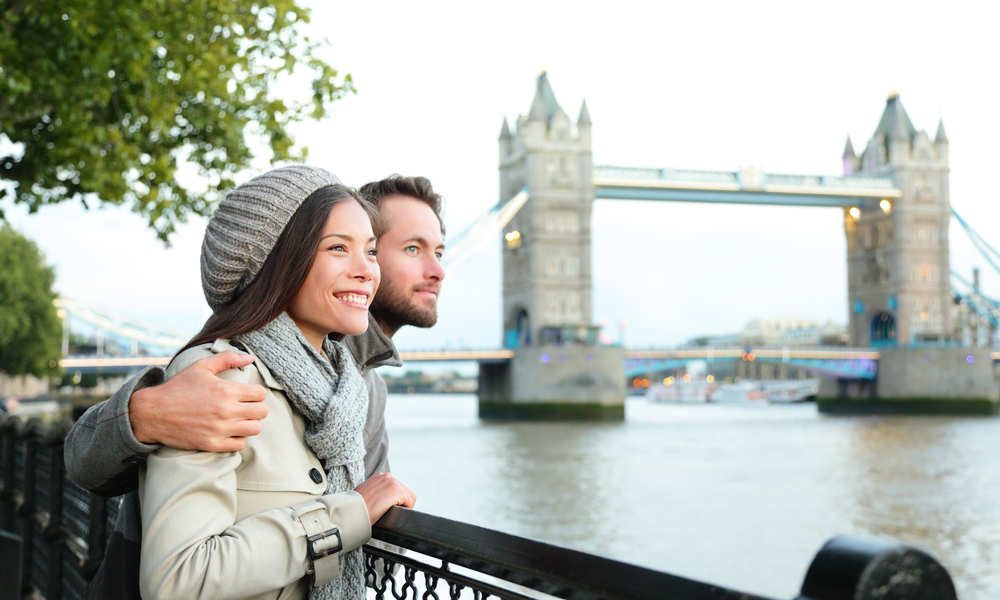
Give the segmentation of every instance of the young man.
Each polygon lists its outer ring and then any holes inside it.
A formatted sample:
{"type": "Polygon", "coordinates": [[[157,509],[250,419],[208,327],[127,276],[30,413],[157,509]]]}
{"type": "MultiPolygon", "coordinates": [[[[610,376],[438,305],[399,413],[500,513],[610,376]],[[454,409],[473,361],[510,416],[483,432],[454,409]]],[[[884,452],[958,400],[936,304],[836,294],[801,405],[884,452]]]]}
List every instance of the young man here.
{"type": "MultiPolygon", "coordinates": [[[[227,351],[197,362],[164,383],[164,369],[151,366],[132,378],[113,397],[89,409],[76,423],[65,440],[65,463],[71,479],[82,487],[109,498],[138,489],[138,467],[149,453],[164,445],[181,449],[226,452],[242,450],[248,436],[257,435],[266,424],[265,390],[261,387],[221,380],[215,374],[252,363],[252,357],[227,351]]],[[[358,190],[379,207],[387,226],[379,242],[378,262],[381,270],[381,283],[370,308],[370,323],[367,333],[344,339],[364,377],[369,391],[369,407],[364,431],[366,476],[405,495],[409,491],[389,475],[388,440],[383,417],[388,388],[375,367],[402,364],[390,338],[405,325],[428,328],[437,321],[437,300],[445,273],[440,263],[445,229],[441,216],[442,200],[426,178],[394,175],[383,180],[367,184],[358,190]]],[[[94,581],[104,594],[129,598],[137,586],[137,572],[127,565],[105,566],[94,581]]],[[[108,556],[128,557],[137,554],[141,527],[138,523],[117,523],[111,546],[122,545],[108,556]]],[[[130,494],[126,501],[137,504],[136,494],[130,494]]]]}

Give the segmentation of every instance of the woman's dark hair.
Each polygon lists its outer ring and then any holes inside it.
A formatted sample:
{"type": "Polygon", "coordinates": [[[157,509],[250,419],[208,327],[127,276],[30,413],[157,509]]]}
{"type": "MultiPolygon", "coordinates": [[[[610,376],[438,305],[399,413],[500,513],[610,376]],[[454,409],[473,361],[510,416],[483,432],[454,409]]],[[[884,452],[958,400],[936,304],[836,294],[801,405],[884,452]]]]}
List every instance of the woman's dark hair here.
{"type": "Polygon", "coordinates": [[[353,189],[342,185],[331,185],[318,189],[302,203],[288,222],[255,278],[225,306],[211,316],[202,328],[177,354],[195,346],[211,342],[219,338],[231,339],[264,326],[286,309],[304,282],[314,262],[317,249],[331,211],[340,202],[350,199],[356,200],[369,216],[377,240],[382,234],[384,221],[376,208],[353,189]]]}

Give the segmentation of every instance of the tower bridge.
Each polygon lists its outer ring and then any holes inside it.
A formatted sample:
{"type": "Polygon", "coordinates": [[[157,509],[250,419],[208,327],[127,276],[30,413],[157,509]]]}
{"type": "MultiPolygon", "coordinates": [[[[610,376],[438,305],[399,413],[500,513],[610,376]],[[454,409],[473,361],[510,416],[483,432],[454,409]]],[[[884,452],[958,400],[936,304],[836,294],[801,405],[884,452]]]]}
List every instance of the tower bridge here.
{"type": "MultiPolygon", "coordinates": [[[[994,379],[992,361],[967,362],[964,350],[953,346],[948,231],[951,215],[947,134],[940,120],[934,138],[914,127],[896,93],[888,98],[878,126],[859,157],[848,137],[840,175],[795,175],[766,173],[752,166],[736,172],[594,165],[592,159],[592,121],[585,100],[574,124],[558,102],[545,72],[537,78],[535,95],[528,113],[515,118],[513,129],[504,117],[498,142],[500,199],[518,198],[519,209],[502,225],[504,347],[515,351],[510,363],[485,366],[480,370],[480,414],[488,417],[572,413],[571,407],[590,406],[596,415],[613,416],[625,393],[620,361],[596,343],[597,331],[592,319],[591,216],[594,200],[640,200],[829,207],[841,208],[847,242],[849,333],[851,346],[877,349],[881,364],[877,383],[856,388],[869,399],[942,398],[983,400],[996,410],[1000,389],[994,379]],[[547,346],[561,346],[559,368],[540,368],[547,346]],[[934,345],[933,355],[918,348],[934,345]]],[[[867,357],[855,372],[859,379],[875,379],[874,360],[867,357]]],[[[835,395],[845,396],[849,386],[840,385],[835,395]]],[[[994,310],[997,305],[969,300],[994,310]]]]}
{"type": "MultiPolygon", "coordinates": [[[[966,401],[985,402],[995,415],[1000,395],[994,376],[995,353],[975,362],[952,336],[953,277],[949,267],[949,143],[941,121],[933,139],[913,126],[897,94],[889,97],[875,132],[859,156],[848,138],[840,175],[799,175],[768,173],[752,166],[736,171],[722,171],[594,165],[592,161],[592,123],[585,100],[574,124],[557,101],[545,72],[536,80],[536,92],[529,111],[510,124],[504,118],[499,139],[500,202],[464,232],[451,239],[444,264],[452,269],[499,236],[502,247],[503,329],[500,350],[402,352],[405,361],[476,360],[480,365],[480,413],[482,417],[547,418],[574,417],[623,418],[626,374],[648,372],[683,359],[738,360],[747,348],[636,351],[600,344],[592,316],[591,215],[594,201],[634,200],[827,207],[840,208],[847,244],[850,349],[756,349],[758,359],[796,365],[838,380],[820,395],[864,397],[871,407],[888,400],[947,399],[956,408],[966,401]]],[[[955,277],[967,290],[953,294],[989,323],[1000,324],[1000,304],[982,294],[977,285],[955,277]]],[[[164,362],[162,357],[65,357],[66,369],[97,369],[164,362]]],[[[155,344],[168,337],[135,323],[111,323],[132,340],[151,335],[155,344]]],[[[1000,272],[1000,254],[955,215],[987,260],[1000,272]]]]}

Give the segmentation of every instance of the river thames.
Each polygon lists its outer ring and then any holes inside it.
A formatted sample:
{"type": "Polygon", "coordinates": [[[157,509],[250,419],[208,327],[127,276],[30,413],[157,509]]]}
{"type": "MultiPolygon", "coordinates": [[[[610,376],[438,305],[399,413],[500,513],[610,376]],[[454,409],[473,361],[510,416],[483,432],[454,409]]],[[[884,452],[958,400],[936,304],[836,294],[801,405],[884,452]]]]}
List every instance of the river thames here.
{"type": "Polygon", "coordinates": [[[416,492],[418,510],[775,598],[794,598],[812,558],[826,540],[842,532],[894,538],[930,551],[949,568],[962,600],[1000,599],[1000,420],[993,418],[892,417],[830,417],[817,414],[815,405],[703,405],[655,404],[641,398],[628,399],[625,423],[495,423],[478,421],[475,395],[390,395],[386,413],[393,473],[416,492]]]}

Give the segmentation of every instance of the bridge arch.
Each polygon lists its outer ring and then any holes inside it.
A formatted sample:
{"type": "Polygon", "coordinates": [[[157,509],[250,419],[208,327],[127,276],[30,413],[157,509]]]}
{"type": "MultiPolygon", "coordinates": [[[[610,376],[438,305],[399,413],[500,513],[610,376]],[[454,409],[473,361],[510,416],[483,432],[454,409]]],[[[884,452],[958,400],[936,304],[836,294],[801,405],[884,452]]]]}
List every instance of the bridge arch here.
{"type": "Polygon", "coordinates": [[[522,305],[516,305],[511,312],[508,326],[504,338],[504,346],[507,348],[516,348],[524,346],[528,346],[532,344],[531,322],[530,315],[526,307],[522,305]]]}
{"type": "Polygon", "coordinates": [[[874,315],[870,323],[870,338],[872,346],[888,346],[897,344],[897,337],[896,320],[893,314],[888,312],[879,312],[874,315]]]}

